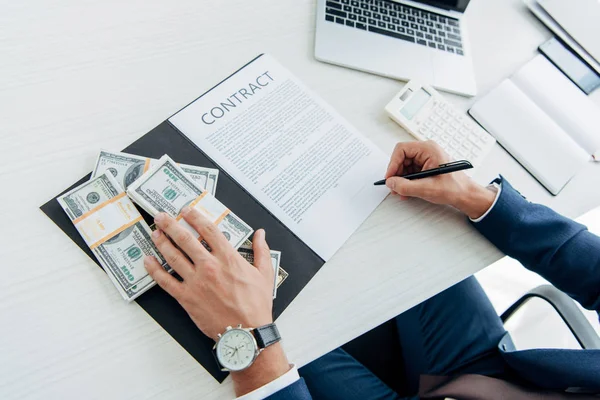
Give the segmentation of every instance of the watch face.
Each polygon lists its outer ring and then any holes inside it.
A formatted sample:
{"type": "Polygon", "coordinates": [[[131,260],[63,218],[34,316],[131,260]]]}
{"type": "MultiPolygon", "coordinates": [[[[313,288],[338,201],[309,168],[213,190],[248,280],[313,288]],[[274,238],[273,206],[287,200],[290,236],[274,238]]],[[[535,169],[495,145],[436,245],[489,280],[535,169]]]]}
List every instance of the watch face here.
{"type": "Polygon", "coordinates": [[[235,371],[244,369],[251,365],[255,358],[257,347],[255,340],[251,333],[242,329],[232,329],[225,332],[222,336],[217,345],[216,351],[218,359],[222,366],[230,370],[235,371]]]}

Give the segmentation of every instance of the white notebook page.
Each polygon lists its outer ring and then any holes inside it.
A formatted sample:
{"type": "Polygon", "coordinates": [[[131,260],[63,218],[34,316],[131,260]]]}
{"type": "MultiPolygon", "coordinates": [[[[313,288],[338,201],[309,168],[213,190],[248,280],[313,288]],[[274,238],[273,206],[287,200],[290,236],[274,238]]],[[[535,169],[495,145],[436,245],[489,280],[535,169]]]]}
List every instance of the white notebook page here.
{"type": "Polygon", "coordinates": [[[516,73],[510,79],[548,115],[590,155],[600,155],[600,109],[565,76],[542,55],[538,56],[524,66],[516,73]]]}
{"type": "Polygon", "coordinates": [[[589,157],[579,145],[569,136],[550,117],[510,80],[506,79],[502,83],[481,99],[471,108],[470,113],[479,123],[495,137],[501,145],[553,194],[557,195],[567,183],[586,163],[589,157]]]}
{"type": "Polygon", "coordinates": [[[384,178],[388,157],[355,129],[327,104],[305,86],[271,56],[263,55],[173,116],[168,120],[217,163],[323,259],[328,260],[341,246],[387,195],[388,191],[385,187],[375,187],[372,182],[384,178]]]}

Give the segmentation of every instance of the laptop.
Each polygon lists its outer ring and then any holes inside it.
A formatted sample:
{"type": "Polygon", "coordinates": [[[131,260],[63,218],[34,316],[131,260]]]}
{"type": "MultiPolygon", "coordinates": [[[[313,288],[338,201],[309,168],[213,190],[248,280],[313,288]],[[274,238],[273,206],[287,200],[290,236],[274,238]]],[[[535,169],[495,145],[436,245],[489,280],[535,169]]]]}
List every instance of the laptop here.
{"type": "Polygon", "coordinates": [[[464,14],[470,0],[409,1],[399,0],[318,0],[316,31],[315,58],[321,61],[401,80],[414,79],[444,91],[470,96],[476,95],[476,85],[464,14]]]}

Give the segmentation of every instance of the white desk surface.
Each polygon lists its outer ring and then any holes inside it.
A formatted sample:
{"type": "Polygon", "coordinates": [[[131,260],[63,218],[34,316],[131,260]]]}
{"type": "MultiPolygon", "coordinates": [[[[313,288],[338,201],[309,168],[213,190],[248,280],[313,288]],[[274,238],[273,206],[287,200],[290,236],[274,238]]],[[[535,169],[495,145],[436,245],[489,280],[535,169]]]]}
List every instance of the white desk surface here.
{"type": "MultiPolygon", "coordinates": [[[[121,399],[207,399],[232,397],[231,381],[220,385],[137,305],[124,303],[103,272],[37,208],[91,169],[99,148],[121,149],[259,53],[270,52],[338,110],[386,152],[410,137],[384,115],[383,106],[404,85],[400,82],[318,62],[313,57],[315,1],[210,1],[182,0],[171,2],[120,0],[91,1],[59,0],[33,0],[25,2],[3,2],[0,18],[0,185],[2,189],[0,245],[0,397],[4,399],[54,398],[121,399]]],[[[402,202],[389,197],[312,281],[278,320],[289,359],[303,365],[497,260],[501,255],[455,212],[416,201],[402,202]]],[[[533,56],[538,45],[551,35],[517,0],[474,0],[468,8],[469,26],[480,93],[486,92],[533,56]]],[[[528,197],[574,217],[600,204],[600,166],[590,164],[554,199],[498,145],[476,176],[483,183],[501,172],[528,197]]],[[[466,110],[473,100],[451,96],[456,105],[466,110]]],[[[600,92],[593,97],[600,105],[600,92]]]]}

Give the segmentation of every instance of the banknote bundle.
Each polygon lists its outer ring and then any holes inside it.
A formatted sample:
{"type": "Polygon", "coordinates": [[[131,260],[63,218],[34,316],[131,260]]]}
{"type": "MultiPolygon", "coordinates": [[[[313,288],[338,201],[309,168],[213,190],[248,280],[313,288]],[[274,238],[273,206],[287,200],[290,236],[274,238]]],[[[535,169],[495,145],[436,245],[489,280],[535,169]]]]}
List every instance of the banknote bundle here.
{"type": "MultiPolygon", "coordinates": [[[[288,276],[287,272],[280,267],[281,251],[271,250],[270,251],[271,260],[274,272],[273,298],[276,298],[277,289],[281,284],[288,276]]],[[[239,254],[241,254],[250,264],[254,265],[254,255],[252,242],[250,240],[246,240],[238,250],[239,254]]]]}
{"type": "Polygon", "coordinates": [[[69,217],[124,299],[130,302],[156,284],[146,271],[144,264],[144,256],[154,256],[169,270],[163,257],[153,243],[150,236],[152,232],[143,218],[111,173],[106,171],[58,198],[58,202],[69,217]]]}
{"type": "MultiPolygon", "coordinates": [[[[165,212],[178,220],[180,224],[198,237],[198,233],[181,218],[180,211],[185,206],[193,207],[213,222],[237,251],[250,263],[254,262],[252,244],[248,239],[254,230],[215,198],[219,170],[215,169],[176,163],[166,154],[158,160],[125,153],[101,150],[90,180],[58,198],[59,203],[102,266],[124,299],[131,302],[156,284],[146,271],[143,263],[146,256],[154,256],[168,272],[173,272],[152,241],[151,236],[154,225],[149,227],[132,201],[152,216],[165,212]]],[[[275,299],[277,289],[289,274],[280,267],[281,252],[272,250],[271,257],[275,275],[273,293],[275,299]]]]}
{"type": "MultiPolygon", "coordinates": [[[[144,173],[155,164],[158,160],[126,153],[101,150],[96,162],[92,177],[93,178],[107,170],[109,170],[125,190],[144,173]]],[[[198,185],[202,188],[206,188],[213,196],[215,195],[219,170],[215,169],[183,164],[179,164],[182,170],[198,185]]]]}
{"type": "Polygon", "coordinates": [[[179,215],[181,211],[186,205],[197,210],[215,224],[235,249],[238,249],[253,232],[252,228],[227,208],[205,189],[201,188],[190,179],[181,167],[171,159],[168,155],[164,155],[160,160],[145,173],[128,187],[127,192],[132,200],[152,216],[156,216],[159,212],[164,212],[177,219],[182,225],[197,237],[200,235],[179,215]]]}

